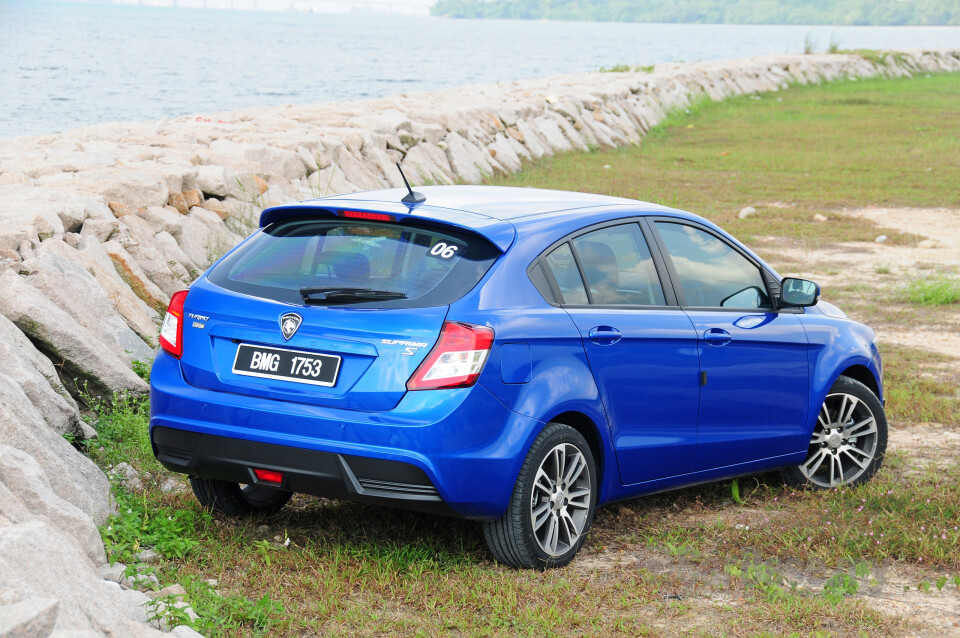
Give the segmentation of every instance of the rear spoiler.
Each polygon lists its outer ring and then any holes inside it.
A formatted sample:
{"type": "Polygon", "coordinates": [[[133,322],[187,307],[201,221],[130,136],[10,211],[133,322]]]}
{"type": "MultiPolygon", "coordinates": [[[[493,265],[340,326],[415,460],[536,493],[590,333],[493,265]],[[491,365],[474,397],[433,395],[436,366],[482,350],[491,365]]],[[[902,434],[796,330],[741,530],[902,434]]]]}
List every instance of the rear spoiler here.
{"type": "Polygon", "coordinates": [[[317,217],[341,217],[345,211],[386,215],[392,217],[399,224],[411,222],[451,226],[459,230],[479,235],[494,244],[501,252],[505,252],[513,242],[517,233],[511,223],[475,213],[426,205],[420,205],[413,209],[398,203],[374,201],[340,200],[330,198],[266,208],[261,214],[259,222],[260,228],[265,228],[278,222],[290,219],[317,217]]]}

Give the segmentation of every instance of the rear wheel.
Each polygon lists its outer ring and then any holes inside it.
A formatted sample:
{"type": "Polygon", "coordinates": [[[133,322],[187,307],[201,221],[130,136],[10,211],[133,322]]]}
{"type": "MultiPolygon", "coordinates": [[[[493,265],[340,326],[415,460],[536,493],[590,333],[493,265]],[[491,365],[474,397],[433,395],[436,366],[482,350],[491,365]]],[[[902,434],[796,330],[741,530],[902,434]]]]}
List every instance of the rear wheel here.
{"type": "Polygon", "coordinates": [[[240,517],[259,515],[267,516],[279,512],[293,496],[291,492],[265,486],[250,484],[241,486],[237,483],[212,479],[191,477],[190,482],[196,498],[204,507],[213,509],[229,516],[240,517]]]}
{"type": "Polygon", "coordinates": [[[496,560],[515,567],[542,569],[565,566],[572,560],[586,538],[595,511],[597,478],[595,463],[588,444],[580,433],[565,424],[552,423],[545,428],[535,440],[522,466],[508,509],[500,519],[484,523],[484,534],[488,545],[496,560]]]}
{"type": "Polygon", "coordinates": [[[851,378],[840,376],[822,403],[813,432],[806,460],[798,466],[784,471],[784,478],[788,484],[826,489],[847,485],[858,485],[869,481],[882,464],[887,442],[887,422],[882,404],[867,386],[851,378]]]}

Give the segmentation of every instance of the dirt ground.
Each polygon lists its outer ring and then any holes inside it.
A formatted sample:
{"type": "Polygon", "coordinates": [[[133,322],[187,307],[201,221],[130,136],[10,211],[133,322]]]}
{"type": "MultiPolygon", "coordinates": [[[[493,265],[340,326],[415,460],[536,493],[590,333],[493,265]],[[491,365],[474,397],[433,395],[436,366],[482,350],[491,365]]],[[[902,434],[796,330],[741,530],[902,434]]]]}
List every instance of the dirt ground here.
{"type": "MultiPolygon", "coordinates": [[[[867,208],[832,212],[831,215],[848,215],[872,221],[878,226],[878,239],[886,228],[923,237],[916,245],[895,245],[885,242],[847,242],[834,244],[819,250],[808,250],[797,242],[785,242],[779,238],[762,242],[761,252],[775,264],[784,264],[784,270],[814,279],[821,285],[825,299],[829,300],[831,288],[859,285],[867,289],[887,288],[916,277],[960,273],[960,210],[901,208],[867,208]]],[[[960,309],[949,313],[938,313],[939,324],[946,314],[946,325],[933,326],[921,324],[908,327],[871,322],[883,342],[931,350],[960,358],[960,309]]]]}
{"type": "MultiPolygon", "coordinates": [[[[786,273],[813,279],[822,286],[824,299],[831,300],[831,289],[856,289],[867,297],[874,291],[889,291],[911,279],[938,274],[960,274],[960,210],[900,208],[870,208],[829,212],[830,216],[849,215],[872,221],[878,226],[878,238],[888,229],[923,237],[913,245],[895,245],[886,241],[837,243],[813,251],[799,241],[764,237],[758,242],[762,256],[786,273]]],[[[905,635],[932,638],[960,635],[960,591],[952,586],[920,592],[917,583],[931,579],[931,574],[912,566],[894,564],[877,566],[857,596],[873,608],[908,619],[916,626],[905,635]]],[[[748,603],[718,585],[730,579],[726,573],[667,556],[658,548],[628,547],[580,557],[574,565],[583,570],[642,568],[677,580],[677,594],[688,607],[702,612],[706,627],[721,607],[748,603]]],[[[960,305],[955,308],[938,309],[934,322],[912,325],[870,318],[870,323],[880,336],[881,351],[884,343],[929,350],[957,358],[943,366],[960,366],[960,305]]],[[[888,452],[905,451],[914,471],[954,462],[960,455],[960,431],[937,423],[896,424],[889,433],[888,452]]],[[[784,566],[784,580],[812,590],[821,590],[828,575],[813,568],[800,569],[784,566]]],[[[698,631],[696,626],[682,627],[665,618],[664,633],[698,631]]],[[[686,622],[697,613],[684,616],[686,622]]],[[[716,512],[707,515],[716,521],[716,512]]]]}

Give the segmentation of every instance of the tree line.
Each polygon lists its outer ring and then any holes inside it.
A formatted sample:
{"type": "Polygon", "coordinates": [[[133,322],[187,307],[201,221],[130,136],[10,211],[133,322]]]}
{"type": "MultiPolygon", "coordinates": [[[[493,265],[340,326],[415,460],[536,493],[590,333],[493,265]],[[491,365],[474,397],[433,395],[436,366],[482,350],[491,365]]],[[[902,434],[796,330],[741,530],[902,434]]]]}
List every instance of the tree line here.
{"type": "Polygon", "coordinates": [[[672,23],[783,24],[818,25],[960,25],[960,0],[676,0],[669,2],[646,0],[439,0],[431,9],[432,15],[459,18],[535,19],[589,21],[672,23]]]}

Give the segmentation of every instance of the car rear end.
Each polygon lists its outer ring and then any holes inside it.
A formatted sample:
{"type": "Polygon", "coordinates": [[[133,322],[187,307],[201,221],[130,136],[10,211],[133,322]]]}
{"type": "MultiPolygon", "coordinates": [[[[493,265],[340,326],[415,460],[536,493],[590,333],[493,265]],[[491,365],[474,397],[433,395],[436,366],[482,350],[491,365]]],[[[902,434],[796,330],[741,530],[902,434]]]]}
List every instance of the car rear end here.
{"type": "Polygon", "coordinates": [[[161,348],[151,376],[151,438],[157,458],[169,469],[197,477],[481,518],[499,515],[506,503],[513,482],[488,480],[491,473],[509,474],[515,463],[513,452],[495,444],[521,417],[508,410],[476,382],[494,343],[495,326],[463,323],[448,315],[450,305],[480,284],[497,261],[504,246],[463,225],[395,212],[328,206],[265,216],[267,225],[216,264],[187,291],[174,296],[161,333],[161,348]]]}

